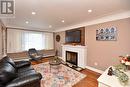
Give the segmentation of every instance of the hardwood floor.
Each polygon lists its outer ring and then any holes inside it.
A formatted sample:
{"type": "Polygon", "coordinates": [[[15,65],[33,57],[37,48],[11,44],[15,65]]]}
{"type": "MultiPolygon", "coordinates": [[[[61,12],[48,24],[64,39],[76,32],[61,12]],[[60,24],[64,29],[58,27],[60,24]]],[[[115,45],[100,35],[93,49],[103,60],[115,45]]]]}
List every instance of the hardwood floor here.
{"type": "Polygon", "coordinates": [[[84,70],[80,72],[87,75],[88,76],[75,85],[72,87],[98,87],[98,84],[97,79],[100,75],[100,74],[87,69],[84,70]]]}
{"type": "MultiPolygon", "coordinates": [[[[80,72],[87,75],[86,78],[83,79],[79,82],[72,87],[98,87],[98,84],[97,79],[100,75],[100,74],[95,72],[88,69],[84,69],[86,70],[83,70],[80,72]]],[[[50,59],[46,58],[42,60],[39,62],[30,62],[33,64],[37,64],[41,63],[41,61],[44,62],[48,62],[48,60],[50,59]]]]}

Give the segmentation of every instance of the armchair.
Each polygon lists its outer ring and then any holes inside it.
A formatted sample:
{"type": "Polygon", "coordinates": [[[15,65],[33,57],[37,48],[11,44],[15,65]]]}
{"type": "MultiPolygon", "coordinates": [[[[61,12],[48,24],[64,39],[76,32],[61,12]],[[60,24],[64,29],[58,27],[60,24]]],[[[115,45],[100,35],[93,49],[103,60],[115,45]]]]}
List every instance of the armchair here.
{"type": "Polygon", "coordinates": [[[40,60],[43,56],[44,55],[39,54],[35,48],[32,48],[28,50],[28,54],[31,59],[32,60],[36,61],[40,60]]]}

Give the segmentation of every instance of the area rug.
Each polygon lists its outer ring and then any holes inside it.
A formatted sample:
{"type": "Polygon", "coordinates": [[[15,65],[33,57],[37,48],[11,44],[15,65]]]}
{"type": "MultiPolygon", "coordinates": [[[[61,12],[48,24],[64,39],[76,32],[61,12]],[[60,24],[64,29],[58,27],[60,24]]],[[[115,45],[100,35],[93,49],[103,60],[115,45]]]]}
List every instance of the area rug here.
{"type": "Polygon", "coordinates": [[[68,67],[62,64],[61,64],[58,66],[54,67],[50,67],[49,63],[47,61],[46,63],[36,64],[38,65],[33,65],[33,67],[37,72],[41,73],[43,78],[42,77],[41,83],[41,87],[71,87],[77,83],[81,80],[87,76],[83,74],[68,67]]]}

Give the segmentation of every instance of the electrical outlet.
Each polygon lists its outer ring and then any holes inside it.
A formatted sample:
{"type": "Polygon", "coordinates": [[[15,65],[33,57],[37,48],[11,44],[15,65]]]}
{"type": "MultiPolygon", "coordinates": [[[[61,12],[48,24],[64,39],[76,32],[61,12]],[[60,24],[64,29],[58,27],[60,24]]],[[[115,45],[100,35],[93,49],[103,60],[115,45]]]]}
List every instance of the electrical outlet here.
{"type": "Polygon", "coordinates": [[[93,64],[96,66],[99,64],[96,62],[93,64]]]}

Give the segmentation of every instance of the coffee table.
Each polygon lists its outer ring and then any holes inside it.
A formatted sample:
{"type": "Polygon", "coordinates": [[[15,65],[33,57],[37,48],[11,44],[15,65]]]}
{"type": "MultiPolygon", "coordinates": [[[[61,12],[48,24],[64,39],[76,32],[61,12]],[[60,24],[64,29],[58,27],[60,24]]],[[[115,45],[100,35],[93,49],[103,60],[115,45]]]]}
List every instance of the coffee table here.
{"type": "Polygon", "coordinates": [[[51,73],[51,69],[56,69],[59,73],[60,64],[61,64],[63,63],[59,60],[61,59],[55,58],[53,58],[49,60],[50,67],[50,71],[51,73]]]}

